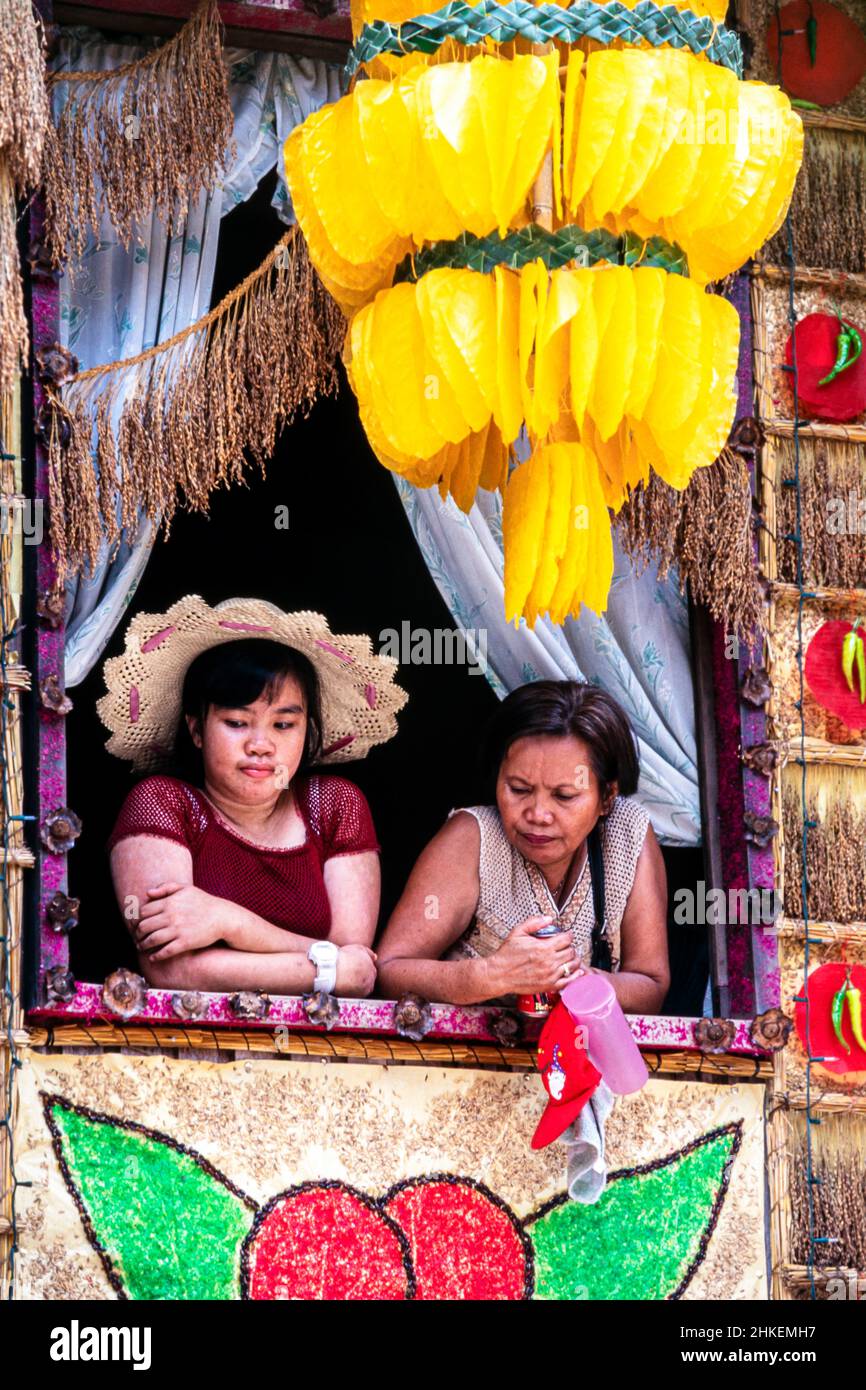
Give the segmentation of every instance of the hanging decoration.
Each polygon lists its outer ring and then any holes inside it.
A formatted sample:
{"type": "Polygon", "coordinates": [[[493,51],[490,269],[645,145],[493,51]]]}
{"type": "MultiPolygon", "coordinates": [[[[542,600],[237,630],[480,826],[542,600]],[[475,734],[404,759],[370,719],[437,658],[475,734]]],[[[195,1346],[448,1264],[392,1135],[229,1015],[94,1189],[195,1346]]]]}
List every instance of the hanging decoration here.
{"type": "Polygon", "coordinates": [[[262,264],[204,317],[169,340],[131,358],[79,372],[59,387],[46,386],[47,404],[37,427],[49,450],[51,540],[59,578],[83,569],[93,574],[102,542],[115,554],[123,532],[131,544],[145,520],[169,527],[177,506],[204,512],[213,489],[242,479],[249,455],[262,471],[272,452],[278,430],[300,410],[307,411],[319,395],[333,393],[337,386],[336,362],[345,322],[310,265],[303,240],[292,227],[262,264]]]}
{"type": "Polygon", "coordinates": [[[862,339],[866,329],[847,319],[836,310],[832,314],[821,312],[810,313],[798,321],[786,344],[785,361],[789,366],[793,359],[793,339],[796,334],[798,399],[803,410],[812,418],[837,422],[851,421],[866,411],[866,360],[862,353],[862,339]]]}
{"type": "Polygon", "coordinates": [[[533,624],[545,612],[557,623],[586,606],[604,612],[614,566],[609,520],[653,474],[678,491],[723,450],[733,421],[740,327],[734,306],[705,287],[734,271],[781,225],[802,155],[802,122],[779,89],[743,80],[738,37],[723,26],[723,0],[705,0],[693,8],[579,0],[573,5],[453,1],[434,13],[418,14],[416,0],[356,0],[348,72],[365,76],[345,98],[311,115],[285,142],[286,172],[298,219],[324,283],[351,319],[343,352],[366,434],[379,460],[417,486],[436,486],[468,512],[479,487],[502,491],[506,614],[533,624]],[[525,431],[531,456],[515,466],[513,448],[525,431]]]}
{"type": "Polygon", "coordinates": [[[767,27],[766,40],[767,53],[774,69],[780,73],[780,83],[790,95],[805,102],[823,107],[832,107],[841,104],[866,74],[866,38],[860,25],[840,8],[823,0],[792,0],[778,9],[767,27]]]}
{"type": "Polygon", "coordinates": [[[56,126],[51,124],[45,150],[44,176],[46,217],[45,242],[52,264],[83,255],[89,235],[96,234],[106,212],[123,245],[129,246],[136,218],[157,213],[169,229],[183,221],[199,193],[216,185],[228,154],[233,125],[226,69],[222,54],[221,23],[216,0],[201,0],[193,16],[173,38],[141,59],[107,71],[49,73],[51,87],[62,85],[68,93],[56,126]]]}
{"type": "Polygon", "coordinates": [[[45,86],[43,43],[30,0],[5,0],[0,9],[0,397],[10,391],[27,357],[30,342],[24,307],[17,237],[17,198],[25,196],[38,185],[46,133],[50,124],[45,86]]]}
{"type": "Polygon", "coordinates": [[[821,1059],[821,1067],[828,1072],[841,1074],[866,1071],[866,1040],[863,1035],[861,995],[866,986],[866,966],[838,961],[820,965],[809,977],[809,1015],[807,1024],[805,1000],[795,1001],[795,1024],[802,1046],[813,1056],[821,1059]]]}
{"type": "Polygon", "coordinates": [[[844,621],[830,621],[823,623],[813,637],[806,650],[804,674],[809,689],[819,703],[852,729],[866,729],[866,661],[863,638],[857,627],[863,622],[858,619],[854,626],[844,621]]]}

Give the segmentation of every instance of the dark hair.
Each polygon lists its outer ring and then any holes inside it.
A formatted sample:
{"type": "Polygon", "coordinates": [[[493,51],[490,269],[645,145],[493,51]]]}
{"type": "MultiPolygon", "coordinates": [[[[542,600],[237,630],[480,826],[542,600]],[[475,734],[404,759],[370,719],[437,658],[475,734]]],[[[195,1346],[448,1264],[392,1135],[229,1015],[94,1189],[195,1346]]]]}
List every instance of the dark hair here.
{"type": "Polygon", "coordinates": [[[307,655],[292,647],[269,639],[245,638],[216,645],[199,654],[188,667],[184,680],[181,703],[182,713],[176,736],[172,769],[175,775],[194,784],[202,782],[204,769],[201,751],[193,743],[185,716],[195,716],[203,722],[211,706],[230,708],[244,707],[263,697],[272,700],[286,676],[294,677],[302,689],[306,710],[307,724],[305,744],[299,771],[304,772],[319,757],[322,749],[322,723],[320,686],[317,671],[307,655]]]}
{"type": "Polygon", "coordinates": [[[487,727],[482,756],[482,764],[488,800],[495,803],[495,789],[500,767],[511,745],[520,738],[574,736],[586,743],[591,766],[599,782],[602,800],[608,795],[612,782],[617,781],[619,795],[628,796],[637,790],[639,775],[639,754],[629,720],[618,702],[604,690],[585,682],[541,680],[518,687],[503,700],[487,727]]]}

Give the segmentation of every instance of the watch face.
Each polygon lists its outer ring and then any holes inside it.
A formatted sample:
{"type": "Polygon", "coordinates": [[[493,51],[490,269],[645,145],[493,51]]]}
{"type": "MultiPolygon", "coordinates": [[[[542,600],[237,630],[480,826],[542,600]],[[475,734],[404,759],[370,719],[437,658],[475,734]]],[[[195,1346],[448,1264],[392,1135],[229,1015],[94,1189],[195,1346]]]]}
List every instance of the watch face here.
{"type": "Polygon", "coordinates": [[[333,963],[336,959],[338,954],[338,948],[335,943],[329,942],[320,942],[312,946],[309,953],[309,957],[316,965],[333,963]]]}

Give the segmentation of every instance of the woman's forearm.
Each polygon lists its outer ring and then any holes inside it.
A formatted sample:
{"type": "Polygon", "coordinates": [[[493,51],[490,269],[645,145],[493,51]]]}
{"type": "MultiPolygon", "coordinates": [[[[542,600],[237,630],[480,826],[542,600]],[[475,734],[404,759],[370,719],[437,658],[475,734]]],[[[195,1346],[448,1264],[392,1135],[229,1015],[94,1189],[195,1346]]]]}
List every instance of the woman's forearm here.
{"type": "Polygon", "coordinates": [[[143,955],[139,957],[145,978],[156,988],[170,988],[194,991],[219,992],[246,990],[288,995],[294,995],[311,992],[315,973],[313,964],[300,952],[250,952],[215,946],[177,956],[161,962],[153,962],[143,955]]]}
{"type": "Polygon", "coordinates": [[[652,977],[639,973],[622,971],[613,973],[608,976],[614,989],[619,1003],[624,1013],[637,1014],[654,1014],[660,1012],[667,990],[666,984],[652,977]]]}
{"type": "Polygon", "coordinates": [[[466,1005],[481,1003],[496,996],[496,990],[491,986],[486,961],[482,959],[447,961],[412,958],[394,958],[383,960],[379,958],[378,992],[382,997],[396,999],[409,992],[417,993],[429,1001],[466,1005]]]}
{"type": "Polygon", "coordinates": [[[283,954],[298,953],[305,955],[318,938],[309,937],[275,925],[240,905],[224,900],[228,910],[225,930],[222,938],[233,950],[264,954],[273,953],[283,954]]]}

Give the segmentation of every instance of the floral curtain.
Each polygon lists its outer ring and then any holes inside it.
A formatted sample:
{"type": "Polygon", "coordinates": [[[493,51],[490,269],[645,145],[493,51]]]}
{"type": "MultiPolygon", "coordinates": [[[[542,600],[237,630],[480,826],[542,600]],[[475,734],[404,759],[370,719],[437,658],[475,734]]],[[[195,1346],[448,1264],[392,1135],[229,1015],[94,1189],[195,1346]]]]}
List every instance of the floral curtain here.
{"type": "MultiPolygon", "coordinates": [[[[81,369],[134,356],[196,322],[210,307],[221,218],[252,195],[262,177],[277,165],[278,179],[272,202],[278,216],[289,225],[295,218],[284,179],[281,147],[292,127],[314,110],[342,95],[340,66],[318,60],[235,48],[226,50],[237,157],[219,189],[200,196],[181,230],[170,237],[156,216],[139,224],[129,250],[122,248],[107,217],[97,236],[91,236],[83,256],[60,281],[61,341],[77,357],[81,369]]],[[[79,577],[67,584],[65,681],[68,688],[80,683],[95,665],[132,598],[154,542],[151,528],[144,528],[133,546],[124,543],[112,561],[102,560],[92,578],[79,577]]],[[[107,70],[145,55],[158,41],[126,37],[108,43],[97,31],[81,27],[62,30],[55,70],[107,70]]],[[[62,82],[54,88],[58,109],[67,97],[62,82]]]]}
{"type": "Polygon", "coordinates": [[[470,514],[461,512],[450,497],[443,501],[435,488],[420,490],[394,474],[394,480],[424,560],[457,625],[470,635],[466,645],[484,660],[488,680],[500,698],[521,684],[538,679],[583,679],[608,691],[627,712],[639,742],[641,773],[637,797],[647,809],[660,842],[675,846],[692,846],[702,843],[687,600],[679,591],[675,570],[661,583],[651,566],[639,577],[614,537],[615,565],[607,612],[600,618],[584,607],[580,617],[557,627],[544,617],[531,631],[522,618],[517,628],[505,621],[500,495],[480,491],[470,514]]]}

